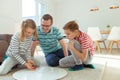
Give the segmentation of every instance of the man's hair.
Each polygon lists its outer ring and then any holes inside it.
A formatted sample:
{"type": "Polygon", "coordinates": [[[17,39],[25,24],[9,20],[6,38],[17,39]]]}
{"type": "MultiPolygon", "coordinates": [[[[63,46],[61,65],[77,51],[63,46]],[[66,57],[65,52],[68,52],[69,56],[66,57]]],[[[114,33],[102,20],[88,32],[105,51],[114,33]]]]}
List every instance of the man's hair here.
{"type": "Polygon", "coordinates": [[[74,21],[69,21],[71,22],[66,23],[64,27],[63,28],[64,30],[68,30],[72,31],[79,30],[79,28],[78,24],[74,21]]]}
{"type": "Polygon", "coordinates": [[[49,14],[44,14],[42,18],[41,19],[45,20],[49,20],[50,18],[52,24],[53,22],[53,17],[49,14]]]}

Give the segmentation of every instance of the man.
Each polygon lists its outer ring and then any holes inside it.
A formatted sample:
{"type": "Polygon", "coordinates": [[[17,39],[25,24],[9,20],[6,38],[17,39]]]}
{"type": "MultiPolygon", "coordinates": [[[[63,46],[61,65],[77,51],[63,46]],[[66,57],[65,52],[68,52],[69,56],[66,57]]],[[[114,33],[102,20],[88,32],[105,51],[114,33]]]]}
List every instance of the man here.
{"type": "Polygon", "coordinates": [[[65,43],[63,39],[63,35],[60,33],[59,29],[56,29],[58,28],[52,26],[53,22],[53,19],[51,15],[47,14],[43,15],[43,16],[41,20],[41,26],[38,27],[38,39],[40,46],[42,49],[45,55],[46,61],[49,66],[58,66],[59,64],[59,60],[64,57],[67,56],[69,55],[67,54],[71,54],[70,51],[67,50],[65,43]]]}

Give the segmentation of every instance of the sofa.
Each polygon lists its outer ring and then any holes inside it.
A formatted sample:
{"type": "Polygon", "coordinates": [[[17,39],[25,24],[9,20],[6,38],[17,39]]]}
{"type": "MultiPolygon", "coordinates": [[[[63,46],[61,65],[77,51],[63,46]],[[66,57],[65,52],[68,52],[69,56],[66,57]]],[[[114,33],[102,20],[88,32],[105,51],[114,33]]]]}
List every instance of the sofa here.
{"type": "MultiPolygon", "coordinates": [[[[6,51],[9,45],[11,40],[12,34],[0,34],[0,65],[3,61],[6,53],[6,51]]],[[[36,46],[34,42],[31,46],[31,54],[33,57],[35,49],[36,46]]]]}
{"type": "Polygon", "coordinates": [[[0,62],[1,64],[4,59],[5,54],[10,42],[12,35],[13,34],[0,34],[0,62]]]}

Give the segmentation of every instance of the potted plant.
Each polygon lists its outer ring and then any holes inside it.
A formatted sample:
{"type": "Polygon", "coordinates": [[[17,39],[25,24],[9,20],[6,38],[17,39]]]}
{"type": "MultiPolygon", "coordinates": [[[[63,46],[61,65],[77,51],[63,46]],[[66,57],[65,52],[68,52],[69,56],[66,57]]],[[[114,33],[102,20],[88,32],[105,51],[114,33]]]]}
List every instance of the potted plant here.
{"type": "Polygon", "coordinates": [[[108,25],[106,26],[107,28],[107,33],[110,33],[110,27],[112,26],[108,25]]]}
{"type": "Polygon", "coordinates": [[[111,26],[109,25],[106,26],[109,30],[111,26]]]}

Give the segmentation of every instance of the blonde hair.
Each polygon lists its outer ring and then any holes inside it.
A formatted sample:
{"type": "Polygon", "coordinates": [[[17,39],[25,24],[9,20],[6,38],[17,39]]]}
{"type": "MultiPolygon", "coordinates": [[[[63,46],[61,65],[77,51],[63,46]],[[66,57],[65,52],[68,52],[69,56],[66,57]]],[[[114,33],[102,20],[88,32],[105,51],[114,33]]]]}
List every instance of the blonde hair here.
{"type": "Polygon", "coordinates": [[[79,30],[79,28],[78,24],[74,21],[69,21],[68,24],[67,22],[63,28],[64,30],[68,30],[72,31],[79,30]]]}
{"type": "Polygon", "coordinates": [[[36,26],[35,22],[31,19],[26,19],[28,20],[23,21],[21,25],[21,30],[20,37],[20,41],[24,41],[26,37],[25,32],[26,34],[25,30],[26,32],[26,28],[31,28],[35,30],[35,33],[34,31],[33,35],[36,40],[38,37],[37,33],[36,26]]]}

